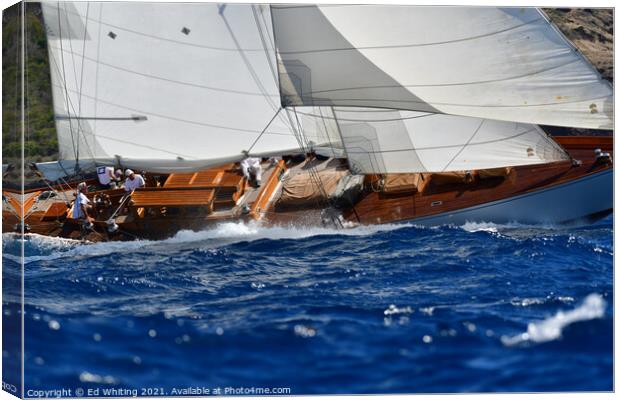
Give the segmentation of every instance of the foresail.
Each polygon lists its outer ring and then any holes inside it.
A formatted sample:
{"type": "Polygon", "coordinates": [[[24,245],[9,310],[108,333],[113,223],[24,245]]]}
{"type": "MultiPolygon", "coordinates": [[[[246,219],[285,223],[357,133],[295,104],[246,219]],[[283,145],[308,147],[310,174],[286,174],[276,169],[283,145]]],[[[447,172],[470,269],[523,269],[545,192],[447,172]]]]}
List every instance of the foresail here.
{"type": "MultiPolygon", "coordinates": [[[[61,159],[91,159],[101,163],[120,161],[121,165],[153,171],[171,171],[194,170],[243,158],[244,151],[263,156],[299,151],[298,137],[280,106],[270,14],[268,6],[201,3],[89,2],[42,2],[47,32],[54,104],[61,159]]],[[[308,138],[318,143],[321,138],[308,138]]]]}
{"type": "Polygon", "coordinates": [[[277,51],[282,101],[284,105],[374,107],[448,114],[526,123],[601,129],[613,129],[613,88],[536,8],[442,7],[367,5],[271,5],[277,51]]]}
{"type": "Polygon", "coordinates": [[[566,152],[536,125],[430,113],[407,111],[335,107],[332,115],[336,118],[342,137],[343,146],[352,170],[361,174],[382,173],[445,172],[548,163],[568,159],[566,152]]]}

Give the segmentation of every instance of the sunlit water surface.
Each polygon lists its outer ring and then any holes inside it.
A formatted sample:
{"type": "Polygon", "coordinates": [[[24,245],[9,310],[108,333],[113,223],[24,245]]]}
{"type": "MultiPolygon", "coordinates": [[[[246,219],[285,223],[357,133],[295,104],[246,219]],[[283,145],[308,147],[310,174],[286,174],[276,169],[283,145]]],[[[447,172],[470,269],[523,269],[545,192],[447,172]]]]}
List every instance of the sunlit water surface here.
{"type": "MultiPolygon", "coordinates": [[[[433,228],[399,225],[363,227],[342,231],[324,229],[272,228],[232,223],[204,232],[181,232],[169,240],[89,244],[30,235],[25,242],[25,389],[88,388],[138,389],[157,388],[168,396],[183,388],[290,388],[292,394],[334,393],[612,390],[612,304],[613,220],[611,216],[596,224],[583,227],[471,224],[433,228]]],[[[5,323],[18,321],[19,241],[15,236],[3,235],[5,323]]],[[[5,349],[5,377],[11,377],[11,352],[5,349]]]]}

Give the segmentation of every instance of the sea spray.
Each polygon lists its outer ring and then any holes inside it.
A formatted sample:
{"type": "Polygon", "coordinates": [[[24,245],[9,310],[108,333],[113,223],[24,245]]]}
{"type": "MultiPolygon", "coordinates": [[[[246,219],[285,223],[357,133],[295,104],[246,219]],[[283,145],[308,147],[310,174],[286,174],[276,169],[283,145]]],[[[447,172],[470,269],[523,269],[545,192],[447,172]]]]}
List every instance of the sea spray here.
{"type": "Polygon", "coordinates": [[[601,295],[594,293],[587,296],[581,305],[570,311],[559,311],[553,316],[542,321],[529,323],[526,332],[511,337],[507,336],[502,337],[502,341],[505,345],[510,346],[526,342],[530,342],[539,343],[551,341],[561,337],[562,331],[566,326],[576,322],[600,318],[604,315],[606,304],[601,295]]]}

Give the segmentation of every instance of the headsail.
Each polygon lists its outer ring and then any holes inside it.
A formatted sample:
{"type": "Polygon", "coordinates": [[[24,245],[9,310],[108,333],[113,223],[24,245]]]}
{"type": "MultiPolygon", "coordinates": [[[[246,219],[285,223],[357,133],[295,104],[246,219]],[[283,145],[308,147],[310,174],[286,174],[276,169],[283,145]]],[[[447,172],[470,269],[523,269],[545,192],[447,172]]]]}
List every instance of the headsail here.
{"type": "Polygon", "coordinates": [[[611,87],[586,60],[549,22],[541,11],[534,8],[456,7],[387,6],[366,5],[273,5],[274,34],[278,51],[282,101],[287,105],[342,106],[374,107],[448,114],[526,123],[602,129],[611,129],[613,125],[613,93],[611,87]]]}
{"type": "Polygon", "coordinates": [[[342,137],[343,145],[351,167],[356,173],[389,173],[438,172],[493,168],[497,167],[538,164],[568,159],[566,152],[541,129],[537,125],[420,112],[343,107],[334,107],[334,112],[342,137]]]}
{"type": "MultiPolygon", "coordinates": [[[[244,158],[243,150],[258,155],[280,154],[299,150],[298,142],[288,120],[280,109],[269,7],[230,4],[190,3],[186,4],[130,2],[43,2],[42,6],[47,30],[54,104],[61,159],[90,159],[109,162],[120,156],[122,165],[154,171],[193,170],[244,158]]],[[[322,138],[308,138],[319,144],[322,138]]]]}

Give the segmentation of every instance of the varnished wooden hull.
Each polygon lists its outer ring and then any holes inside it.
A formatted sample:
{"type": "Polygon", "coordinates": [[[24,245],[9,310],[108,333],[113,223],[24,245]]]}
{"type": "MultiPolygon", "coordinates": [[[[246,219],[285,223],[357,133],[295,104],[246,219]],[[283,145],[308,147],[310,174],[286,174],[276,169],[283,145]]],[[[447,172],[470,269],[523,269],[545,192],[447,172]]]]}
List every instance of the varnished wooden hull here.
{"type": "Polygon", "coordinates": [[[613,208],[613,170],[608,169],[601,172],[568,182],[520,195],[436,215],[411,219],[411,223],[429,226],[452,224],[460,225],[469,222],[482,222],[505,223],[517,222],[527,224],[557,224],[582,221],[588,222],[612,212],[613,208]]]}
{"type": "Polygon", "coordinates": [[[596,160],[594,149],[599,148],[607,152],[613,152],[613,137],[561,137],[556,139],[582,164],[576,166],[569,160],[549,164],[514,167],[509,179],[431,188],[423,193],[410,193],[392,194],[377,192],[367,192],[361,200],[344,213],[346,219],[352,223],[373,224],[412,221],[426,225],[472,221],[496,222],[557,223],[583,218],[593,214],[604,213],[613,207],[613,165],[600,165],[596,160]]]}

